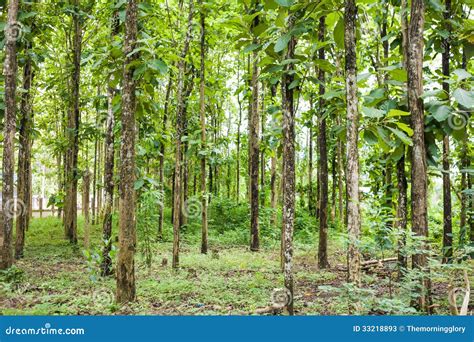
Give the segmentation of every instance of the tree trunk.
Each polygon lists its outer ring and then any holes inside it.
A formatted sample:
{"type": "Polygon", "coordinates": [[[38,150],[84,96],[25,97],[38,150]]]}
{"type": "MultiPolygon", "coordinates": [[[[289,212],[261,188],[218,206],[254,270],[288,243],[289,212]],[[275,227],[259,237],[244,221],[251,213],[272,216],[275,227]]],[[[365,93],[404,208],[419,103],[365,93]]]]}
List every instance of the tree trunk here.
{"type": "Polygon", "coordinates": [[[360,211],[359,186],[359,163],[358,140],[359,115],[358,110],[357,83],[356,36],[356,24],[357,8],[354,0],[346,0],[345,5],[345,60],[346,82],[347,120],[347,182],[347,226],[349,242],[348,251],[348,281],[359,287],[361,282],[360,273],[360,253],[357,245],[360,237],[361,222],[360,211]]]}
{"type": "MultiPolygon", "coordinates": [[[[254,50],[252,61],[252,76],[251,81],[252,97],[249,124],[249,138],[250,190],[251,222],[250,233],[251,231],[250,248],[251,251],[258,251],[260,247],[259,236],[259,223],[258,219],[259,211],[259,186],[258,182],[259,174],[259,82],[258,52],[254,50]]],[[[252,25],[253,29],[259,25],[259,16],[257,15],[254,19],[252,25]]],[[[255,4],[255,8],[259,6],[259,1],[257,0],[255,4]]],[[[257,39],[254,39],[254,43],[256,43],[257,39]]]]}
{"type": "Polygon", "coordinates": [[[18,0],[10,0],[8,4],[8,20],[5,32],[6,38],[4,69],[4,76],[5,80],[4,93],[5,111],[4,122],[3,160],[2,167],[3,172],[2,207],[2,226],[0,230],[0,269],[7,269],[13,264],[12,249],[12,235],[14,211],[14,143],[16,124],[16,85],[17,63],[16,43],[18,26],[17,19],[19,5],[18,0]]]}
{"type": "Polygon", "coordinates": [[[83,178],[83,204],[82,204],[84,216],[84,245],[85,249],[90,249],[90,221],[89,210],[90,202],[89,204],[90,198],[90,170],[85,170],[83,178]]]}
{"type": "MultiPolygon", "coordinates": [[[[449,152],[449,135],[445,134],[443,138],[443,172],[442,176],[443,182],[443,262],[447,263],[451,260],[453,253],[453,248],[452,244],[453,240],[452,233],[452,214],[451,191],[450,171],[449,152]]],[[[451,36],[449,36],[443,39],[442,44],[444,50],[442,54],[442,72],[446,79],[442,84],[443,90],[449,99],[450,93],[450,87],[447,81],[450,75],[450,42],[451,36]]],[[[451,26],[449,22],[451,19],[451,0],[445,0],[445,7],[444,18],[447,31],[451,33],[451,26]]]]}
{"type": "MultiPolygon", "coordinates": [[[[321,117],[320,121],[318,141],[319,153],[319,158],[320,182],[319,189],[320,193],[319,218],[320,227],[319,232],[318,263],[318,267],[322,269],[328,268],[329,266],[327,250],[328,228],[328,165],[327,144],[326,131],[325,102],[323,98],[325,91],[325,72],[320,68],[318,78],[319,82],[319,109],[321,117]]],[[[325,18],[324,16],[320,18],[319,25],[319,41],[322,42],[325,40],[325,18]]],[[[319,60],[325,60],[325,52],[324,47],[319,50],[319,60]]]]}
{"type": "MultiPolygon", "coordinates": [[[[295,212],[295,128],[294,95],[293,90],[289,87],[294,79],[294,63],[288,63],[283,70],[282,87],[283,134],[283,171],[282,178],[284,179],[283,190],[283,233],[282,237],[283,245],[283,259],[284,281],[288,299],[286,307],[290,315],[294,315],[293,298],[294,299],[292,262],[293,256],[293,236],[295,212]]],[[[285,59],[294,59],[296,43],[296,38],[292,36],[289,42],[285,59]]],[[[295,15],[290,15],[288,22],[288,31],[292,31],[295,20],[295,15]]]]}
{"type": "MultiPolygon", "coordinates": [[[[424,0],[413,0],[411,4],[411,18],[409,26],[408,63],[407,62],[408,74],[408,96],[412,127],[414,131],[413,137],[412,158],[412,168],[411,172],[412,182],[412,230],[415,235],[426,238],[428,234],[427,207],[427,169],[426,154],[424,134],[424,108],[423,101],[421,97],[423,93],[423,78],[422,74],[423,52],[424,10],[424,0]]],[[[426,311],[429,306],[429,279],[425,274],[422,278],[417,307],[422,311],[426,311]]],[[[423,272],[428,272],[427,257],[425,251],[417,254],[413,255],[413,267],[418,269],[423,272]]],[[[427,248],[426,242],[422,248],[427,248]]]]}
{"type": "MultiPolygon", "coordinates": [[[[239,203],[240,195],[240,161],[241,139],[240,135],[241,135],[242,113],[242,104],[240,98],[240,94],[237,94],[237,98],[239,109],[237,128],[237,147],[236,145],[237,150],[237,154],[236,159],[237,159],[236,172],[236,199],[237,203],[239,203]]],[[[237,80],[239,83],[240,79],[240,63],[238,66],[238,71],[237,80]]]]}
{"type": "MultiPolygon", "coordinates": [[[[200,108],[201,136],[201,151],[206,151],[206,123],[205,100],[205,26],[205,9],[203,4],[203,0],[199,0],[200,8],[200,23],[201,27],[200,48],[200,56],[201,60],[200,73],[200,90],[199,94],[200,108]]],[[[206,156],[202,154],[200,163],[201,169],[201,193],[202,213],[201,211],[202,226],[201,253],[206,254],[208,250],[208,233],[207,210],[207,200],[206,177],[206,156]]]]}
{"type": "MultiPolygon", "coordinates": [[[[165,149],[165,143],[162,141],[160,144],[159,169],[160,197],[161,202],[159,205],[159,211],[158,234],[158,238],[161,240],[163,237],[164,211],[164,203],[165,197],[164,188],[164,171],[165,149]]],[[[163,135],[166,131],[169,111],[169,104],[171,92],[172,84],[172,79],[171,74],[169,75],[165,98],[163,117],[163,122],[162,127],[163,135]]]]}
{"type": "MultiPolygon", "coordinates": [[[[98,168],[97,166],[98,162],[97,158],[98,148],[98,139],[99,139],[96,135],[94,143],[94,161],[93,166],[92,197],[92,223],[95,224],[96,220],[96,211],[97,205],[96,207],[97,183],[97,174],[98,168]]],[[[96,116],[96,127],[98,127],[98,116],[96,116]]]]}
{"type": "Polygon", "coordinates": [[[182,146],[181,141],[184,131],[184,117],[185,113],[184,109],[185,105],[184,101],[185,83],[185,59],[188,52],[191,38],[193,14],[193,0],[189,0],[189,10],[187,30],[183,48],[178,65],[178,76],[177,99],[177,123],[175,149],[176,147],[175,158],[174,193],[173,202],[174,209],[173,216],[173,255],[172,268],[179,268],[179,252],[180,234],[182,189],[181,175],[182,171],[181,163],[182,157],[182,146]]]}
{"type": "Polygon", "coordinates": [[[73,4],[75,8],[75,12],[73,15],[73,28],[74,32],[73,45],[73,60],[71,104],[68,114],[68,124],[67,128],[68,144],[66,156],[66,189],[65,206],[64,225],[66,238],[73,244],[77,244],[77,192],[78,170],[78,151],[79,147],[78,134],[80,122],[80,110],[79,106],[80,96],[80,77],[82,38],[82,31],[80,13],[80,0],[74,0],[73,4]]]}
{"type": "Polygon", "coordinates": [[[21,95],[20,110],[21,117],[20,122],[19,138],[18,169],[18,177],[17,190],[18,194],[17,207],[16,232],[15,259],[19,259],[23,257],[23,252],[25,240],[25,233],[29,225],[30,217],[29,212],[31,196],[30,189],[31,167],[31,154],[32,140],[31,135],[33,127],[33,116],[30,90],[34,75],[31,58],[29,54],[30,45],[26,49],[27,57],[23,72],[23,87],[24,91],[21,95]]]}
{"type": "Polygon", "coordinates": [[[133,78],[134,69],[135,69],[134,63],[138,58],[137,52],[131,53],[135,50],[137,43],[138,19],[138,8],[136,0],[130,0],[127,5],[125,23],[124,55],[125,57],[123,73],[122,108],[122,116],[121,121],[122,127],[121,144],[120,187],[119,220],[119,249],[117,263],[117,286],[116,299],[118,303],[127,303],[135,300],[136,293],[135,286],[135,271],[134,256],[136,247],[135,194],[134,184],[135,180],[135,137],[136,133],[135,122],[136,100],[135,94],[136,84],[133,78]]]}
{"type": "MultiPolygon", "coordinates": [[[[112,274],[112,261],[110,255],[112,244],[111,233],[112,235],[112,217],[113,209],[114,187],[114,162],[115,158],[114,143],[114,135],[115,119],[113,107],[113,99],[116,93],[111,84],[111,76],[109,76],[107,91],[107,111],[106,128],[105,145],[104,168],[104,180],[105,202],[103,224],[103,238],[104,244],[102,253],[101,276],[107,276],[112,274]]],[[[118,12],[116,11],[113,15],[112,21],[111,40],[119,33],[119,21],[118,12]]],[[[94,203],[92,205],[94,208],[94,203]]]]}

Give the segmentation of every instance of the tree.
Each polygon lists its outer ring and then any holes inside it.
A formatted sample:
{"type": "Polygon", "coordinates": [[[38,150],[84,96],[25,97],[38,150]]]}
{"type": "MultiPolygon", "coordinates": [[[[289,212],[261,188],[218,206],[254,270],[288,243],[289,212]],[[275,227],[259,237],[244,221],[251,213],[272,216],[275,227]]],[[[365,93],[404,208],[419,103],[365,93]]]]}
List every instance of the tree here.
{"type": "MultiPolygon", "coordinates": [[[[443,137],[443,155],[442,159],[443,169],[443,173],[442,177],[443,181],[443,262],[449,262],[453,254],[452,243],[452,214],[451,191],[450,168],[449,156],[450,142],[449,136],[446,132],[443,137]]],[[[444,50],[442,54],[442,70],[444,78],[442,85],[443,90],[449,98],[450,94],[450,87],[448,81],[450,74],[450,36],[443,38],[442,44],[444,50]]],[[[451,25],[449,22],[451,19],[451,0],[445,0],[445,5],[444,20],[447,32],[451,31],[451,25]]]]}
{"type": "MultiPolygon", "coordinates": [[[[282,214],[283,218],[282,241],[284,281],[289,299],[287,305],[287,309],[290,315],[294,314],[293,300],[294,290],[292,265],[293,253],[293,236],[295,213],[295,123],[294,100],[294,91],[290,86],[294,80],[294,65],[292,61],[285,66],[283,71],[282,84],[282,101],[283,123],[283,170],[282,174],[283,182],[283,203],[282,214]]],[[[296,46],[296,37],[291,36],[287,46],[285,59],[290,61],[294,59],[296,46]]],[[[288,19],[288,32],[291,32],[296,20],[295,15],[291,14],[288,19]]]]}
{"type": "Polygon", "coordinates": [[[135,49],[137,44],[138,28],[138,6],[136,0],[130,0],[127,5],[125,23],[124,55],[125,57],[123,73],[122,108],[122,132],[121,139],[120,192],[119,215],[119,249],[117,263],[117,286],[116,299],[118,303],[126,303],[135,300],[135,270],[134,257],[136,245],[135,198],[135,191],[134,187],[135,177],[135,137],[136,133],[135,122],[136,100],[135,89],[136,91],[136,82],[133,76],[135,67],[133,62],[138,59],[138,55],[135,49]]]}
{"type": "Polygon", "coordinates": [[[189,0],[189,12],[187,26],[187,30],[183,47],[180,58],[178,62],[178,80],[176,100],[177,102],[177,114],[175,151],[175,165],[174,184],[173,205],[174,209],[173,216],[173,260],[172,264],[173,268],[179,268],[179,245],[180,241],[179,232],[181,225],[181,213],[182,209],[181,205],[182,197],[182,184],[181,179],[182,169],[181,165],[182,157],[182,144],[181,140],[184,133],[185,113],[185,70],[186,64],[185,59],[188,53],[191,37],[194,6],[193,0],[189,0]]]}
{"type": "MultiPolygon", "coordinates": [[[[260,247],[259,236],[259,224],[258,220],[259,210],[259,186],[258,182],[259,176],[259,96],[259,80],[258,51],[254,50],[252,54],[252,65],[251,88],[251,107],[249,113],[249,161],[250,185],[251,226],[250,229],[251,234],[250,243],[250,251],[258,251],[260,247]]],[[[258,14],[253,18],[252,27],[254,30],[259,24],[259,15],[258,14]]],[[[255,0],[255,11],[258,11],[259,1],[255,0]]],[[[256,36],[254,39],[254,45],[258,42],[256,36]]]]}
{"type": "Polygon", "coordinates": [[[358,108],[357,85],[357,68],[356,45],[356,24],[357,8],[354,0],[345,0],[344,25],[345,62],[347,125],[347,178],[346,182],[347,186],[347,228],[349,241],[348,252],[348,281],[359,287],[361,281],[360,274],[360,253],[358,247],[358,242],[360,235],[361,224],[359,190],[359,168],[358,135],[359,117],[358,108]]]}
{"type": "MultiPolygon", "coordinates": [[[[112,272],[112,261],[110,255],[112,244],[112,216],[113,208],[114,186],[114,162],[115,154],[114,143],[115,139],[114,135],[115,121],[114,107],[113,103],[116,92],[112,83],[113,74],[109,75],[107,91],[107,107],[106,130],[105,145],[104,168],[104,179],[105,201],[103,224],[103,241],[105,242],[102,253],[102,259],[101,272],[102,276],[109,276],[112,272]]],[[[119,21],[118,12],[114,11],[112,22],[111,38],[113,39],[118,33],[119,29],[119,21]]],[[[94,209],[95,205],[93,200],[92,206],[94,209]]]]}
{"type": "MultiPolygon", "coordinates": [[[[200,90],[199,94],[200,108],[201,134],[201,147],[202,151],[206,151],[206,134],[205,89],[205,12],[204,14],[205,9],[202,0],[200,0],[200,24],[201,28],[200,47],[200,56],[201,60],[200,75],[200,90]]],[[[208,233],[207,210],[207,201],[206,178],[206,158],[205,154],[201,154],[201,182],[202,210],[201,214],[202,222],[202,234],[201,253],[206,254],[208,249],[208,233]]]]}
{"type": "Polygon", "coordinates": [[[19,0],[10,0],[8,4],[8,15],[6,31],[6,40],[4,69],[3,71],[5,82],[4,100],[5,104],[4,129],[2,175],[3,186],[2,193],[2,226],[0,230],[0,269],[8,269],[12,264],[12,231],[13,227],[14,199],[14,141],[16,126],[16,87],[17,65],[17,57],[16,44],[19,26],[17,19],[19,7],[19,0]]]}
{"type": "Polygon", "coordinates": [[[16,223],[16,233],[15,258],[19,259],[23,257],[25,240],[25,233],[28,228],[30,219],[29,211],[31,198],[30,188],[31,178],[31,150],[32,140],[31,136],[33,127],[33,116],[30,90],[34,76],[32,61],[30,53],[31,46],[28,42],[25,52],[27,55],[23,71],[23,86],[24,91],[21,95],[20,106],[20,112],[21,116],[20,120],[19,139],[20,145],[18,155],[18,181],[17,186],[19,206],[23,209],[19,211],[16,223]]]}
{"type": "Polygon", "coordinates": [[[68,142],[68,147],[66,155],[65,171],[66,177],[66,191],[64,221],[65,237],[73,244],[77,244],[77,193],[78,171],[78,155],[79,145],[78,134],[80,122],[80,110],[79,106],[80,96],[80,77],[81,65],[82,33],[80,0],[73,0],[74,11],[73,16],[73,36],[72,55],[73,65],[71,78],[72,94],[71,92],[70,106],[68,110],[68,124],[67,128],[68,142]]]}
{"type": "MultiPolygon", "coordinates": [[[[412,230],[415,235],[426,238],[428,234],[427,209],[427,168],[426,153],[424,133],[424,105],[421,96],[423,93],[423,75],[422,71],[423,63],[423,52],[424,12],[425,6],[423,0],[413,0],[411,4],[411,16],[409,26],[408,63],[407,62],[408,85],[408,98],[411,117],[412,128],[414,132],[412,139],[413,143],[411,161],[411,177],[412,185],[411,189],[412,207],[412,230]]],[[[418,308],[421,310],[427,310],[429,305],[429,279],[424,275],[419,291],[418,308]]],[[[418,269],[423,272],[427,271],[427,256],[425,252],[421,252],[413,255],[413,267],[418,269]]]]}
{"type": "MultiPolygon", "coordinates": [[[[320,120],[318,141],[319,153],[319,169],[320,173],[319,182],[320,199],[319,206],[319,221],[320,225],[319,234],[318,263],[319,268],[323,269],[329,267],[329,263],[328,259],[327,250],[328,210],[328,163],[327,146],[326,127],[327,123],[325,110],[324,109],[325,103],[323,98],[325,91],[325,73],[323,69],[319,67],[319,73],[318,78],[319,82],[319,108],[321,117],[320,120]]],[[[322,42],[325,40],[325,18],[324,16],[319,19],[319,41],[322,42]]],[[[323,46],[319,51],[319,60],[325,60],[325,51],[323,46]]]]}

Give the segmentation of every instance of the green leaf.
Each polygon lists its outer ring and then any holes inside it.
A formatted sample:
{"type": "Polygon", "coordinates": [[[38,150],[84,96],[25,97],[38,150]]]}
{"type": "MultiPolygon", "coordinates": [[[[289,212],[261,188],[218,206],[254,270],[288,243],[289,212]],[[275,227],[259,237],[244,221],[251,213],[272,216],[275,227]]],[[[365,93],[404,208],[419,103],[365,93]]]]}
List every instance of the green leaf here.
{"type": "Polygon", "coordinates": [[[474,96],[472,92],[464,90],[465,89],[459,88],[453,92],[453,95],[457,103],[458,103],[467,109],[470,109],[474,108],[474,96]]]}
{"type": "Polygon", "coordinates": [[[166,74],[168,71],[168,67],[166,64],[166,63],[159,59],[155,59],[148,63],[149,67],[154,70],[158,71],[162,74],[166,74]]]}
{"type": "Polygon", "coordinates": [[[451,112],[451,108],[445,105],[440,105],[442,106],[437,107],[435,111],[433,113],[433,117],[437,120],[435,121],[441,122],[445,121],[449,116],[451,112]]]}
{"type": "Polygon", "coordinates": [[[280,5],[280,6],[285,7],[290,7],[292,4],[293,6],[294,0],[276,0],[274,1],[280,5]]]}
{"type": "Polygon", "coordinates": [[[402,131],[395,128],[390,127],[386,127],[395,134],[401,141],[407,145],[412,146],[413,144],[412,140],[402,131]]]}
{"type": "Polygon", "coordinates": [[[138,190],[144,185],[145,181],[144,179],[137,179],[139,180],[135,181],[134,186],[134,190],[138,190]]]}
{"type": "Polygon", "coordinates": [[[260,44],[252,44],[248,45],[244,48],[243,53],[248,53],[257,49],[260,47],[260,44]]]}
{"type": "Polygon", "coordinates": [[[413,136],[414,132],[408,125],[402,122],[397,122],[396,125],[402,130],[407,133],[410,137],[413,136]]]}
{"type": "Polygon", "coordinates": [[[362,112],[364,115],[365,116],[371,118],[380,118],[384,117],[385,113],[384,111],[379,109],[368,107],[362,106],[362,112]]]}
{"type": "Polygon", "coordinates": [[[281,36],[277,41],[274,48],[274,51],[278,53],[279,52],[283,51],[287,46],[291,38],[291,35],[289,34],[285,34],[281,36]]]}
{"type": "Polygon", "coordinates": [[[411,114],[408,112],[396,109],[391,109],[388,114],[387,117],[395,117],[404,116],[408,116],[411,114]]]}
{"type": "Polygon", "coordinates": [[[463,80],[467,78],[471,78],[473,76],[470,73],[463,69],[457,69],[452,72],[457,76],[457,80],[459,81],[463,80]]]}
{"type": "Polygon", "coordinates": [[[336,25],[334,29],[334,40],[336,44],[337,47],[341,49],[344,49],[344,22],[343,18],[340,18],[336,25]]]}

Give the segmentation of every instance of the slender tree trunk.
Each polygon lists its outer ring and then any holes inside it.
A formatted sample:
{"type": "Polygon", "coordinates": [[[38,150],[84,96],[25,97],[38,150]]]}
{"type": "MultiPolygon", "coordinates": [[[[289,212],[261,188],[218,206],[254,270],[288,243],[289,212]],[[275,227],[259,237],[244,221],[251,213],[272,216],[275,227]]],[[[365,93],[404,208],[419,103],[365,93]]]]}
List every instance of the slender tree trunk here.
{"type": "MultiPolygon", "coordinates": [[[[450,173],[449,150],[449,135],[445,134],[443,138],[443,172],[442,176],[443,182],[443,262],[449,262],[452,257],[453,253],[452,218],[451,187],[450,173]]],[[[444,50],[442,54],[442,72],[446,79],[442,84],[443,90],[449,99],[450,93],[450,87],[447,81],[450,75],[450,43],[451,35],[443,39],[442,43],[444,50]]],[[[451,32],[451,26],[449,22],[451,19],[451,0],[445,0],[445,10],[444,15],[445,25],[448,32],[451,32]]]]}
{"type": "MultiPolygon", "coordinates": [[[[206,34],[205,25],[205,9],[203,4],[203,0],[199,0],[200,8],[200,23],[201,27],[200,48],[200,56],[201,60],[200,73],[200,91],[199,95],[200,105],[201,137],[201,150],[206,151],[206,123],[205,100],[205,32],[206,34]]],[[[207,210],[206,168],[206,160],[205,155],[202,155],[200,163],[201,169],[201,190],[202,212],[201,211],[202,226],[201,253],[206,254],[208,250],[208,233],[207,210]]]]}
{"type": "MultiPolygon", "coordinates": [[[[98,168],[97,166],[98,162],[97,158],[98,148],[98,139],[99,139],[96,135],[94,143],[94,162],[93,166],[92,197],[92,223],[95,224],[96,220],[96,211],[97,205],[96,207],[97,199],[97,174],[98,168]]],[[[98,127],[98,116],[96,116],[96,127],[98,127]]]]}
{"type": "Polygon", "coordinates": [[[79,147],[78,134],[80,122],[80,110],[79,106],[80,96],[80,84],[82,37],[82,31],[80,13],[80,0],[74,0],[73,4],[75,8],[75,12],[73,15],[73,28],[74,32],[73,45],[73,59],[72,84],[71,104],[68,114],[68,127],[67,131],[68,139],[68,146],[66,156],[66,187],[65,208],[64,225],[66,238],[73,244],[77,244],[77,192],[78,170],[78,151],[79,147]]]}
{"type": "MultiPolygon", "coordinates": [[[[236,197],[237,203],[239,203],[240,195],[240,161],[241,139],[240,135],[241,135],[242,113],[242,104],[240,98],[240,94],[237,94],[237,98],[239,109],[239,114],[237,126],[237,153],[236,160],[237,158],[236,173],[236,197]]],[[[238,73],[237,77],[239,83],[240,79],[240,63],[238,66],[238,73]]]]}
{"type": "Polygon", "coordinates": [[[90,247],[90,219],[89,210],[90,202],[89,204],[90,198],[90,170],[85,170],[83,178],[83,202],[82,207],[83,205],[84,221],[84,247],[88,250],[90,247]]]}
{"type": "Polygon", "coordinates": [[[191,38],[193,14],[193,0],[189,0],[189,10],[187,31],[183,48],[178,65],[178,76],[177,99],[177,118],[176,139],[175,146],[176,150],[175,163],[174,188],[173,207],[174,205],[173,220],[173,259],[172,264],[173,268],[179,268],[179,252],[181,213],[182,185],[181,178],[182,168],[181,164],[182,156],[182,146],[181,141],[184,131],[184,117],[185,113],[184,109],[185,75],[185,59],[188,52],[191,38]]]}
{"type": "MultiPolygon", "coordinates": [[[[102,253],[101,276],[109,276],[112,272],[112,262],[110,254],[112,243],[112,217],[113,209],[114,187],[114,164],[115,156],[114,143],[115,139],[114,135],[115,119],[113,107],[113,100],[116,93],[111,84],[111,77],[109,75],[107,91],[107,111],[106,128],[105,145],[104,168],[104,180],[105,202],[103,224],[103,238],[104,244],[102,253]]],[[[111,40],[119,33],[119,19],[117,11],[113,14],[111,30],[111,40]]],[[[94,202],[92,206],[94,207],[94,202]]]]}
{"type": "MultiPolygon", "coordinates": [[[[251,222],[250,233],[251,231],[250,248],[251,251],[258,251],[260,247],[259,236],[259,224],[258,220],[259,210],[259,186],[258,182],[259,170],[259,91],[259,80],[258,53],[254,50],[252,61],[252,75],[251,82],[252,96],[250,116],[249,121],[249,147],[250,179],[250,194],[251,216],[251,222]]],[[[257,27],[259,24],[259,17],[258,15],[253,19],[252,27],[257,27]]],[[[259,1],[257,0],[255,4],[255,8],[259,6],[259,1]]],[[[254,43],[256,43],[257,39],[254,39],[254,43]]]]}
{"type": "Polygon", "coordinates": [[[349,240],[348,253],[348,281],[359,287],[361,282],[360,267],[360,253],[357,245],[360,237],[361,222],[360,211],[359,184],[359,163],[358,140],[359,115],[358,110],[357,83],[356,34],[356,24],[357,8],[354,0],[346,0],[345,5],[345,60],[346,82],[347,120],[348,127],[347,132],[347,182],[347,227],[349,240]]]}
{"type": "MultiPolygon", "coordinates": [[[[160,195],[161,202],[159,206],[159,211],[158,234],[158,238],[161,240],[163,236],[164,212],[164,202],[165,198],[164,189],[164,171],[165,149],[166,147],[164,142],[161,142],[160,146],[159,169],[160,195]]],[[[169,104],[171,92],[172,84],[172,79],[171,74],[169,75],[165,98],[164,108],[162,129],[163,133],[166,132],[169,110],[169,104]]]]}
{"type": "Polygon", "coordinates": [[[17,36],[15,32],[18,28],[17,18],[19,5],[18,0],[10,0],[8,4],[8,20],[5,32],[6,39],[4,69],[3,74],[5,79],[4,94],[5,111],[4,120],[3,159],[2,168],[3,185],[2,194],[2,226],[0,230],[0,269],[7,269],[13,264],[12,245],[12,236],[14,209],[14,143],[16,123],[16,87],[17,59],[16,44],[17,36]]]}
{"type": "Polygon", "coordinates": [[[20,121],[19,140],[20,146],[18,156],[18,179],[17,190],[18,194],[17,207],[16,232],[15,259],[19,259],[23,257],[23,252],[25,240],[25,233],[29,224],[30,219],[29,212],[31,194],[30,191],[31,165],[31,148],[32,142],[31,135],[33,127],[33,117],[30,90],[34,75],[32,68],[32,62],[29,53],[30,45],[26,50],[27,57],[23,71],[23,87],[24,91],[21,95],[20,110],[21,117],[20,121]]]}
{"type": "MultiPolygon", "coordinates": [[[[328,157],[327,153],[326,120],[324,108],[325,108],[325,102],[323,98],[325,91],[325,72],[320,68],[318,78],[319,82],[319,109],[321,117],[319,127],[318,145],[319,149],[320,190],[319,221],[320,225],[319,234],[318,261],[318,267],[322,269],[328,268],[329,266],[327,247],[328,231],[328,157]]],[[[323,42],[325,39],[325,18],[324,16],[320,18],[319,25],[319,41],[323,42]]],[[[319,60],[325,60],[325,52],[324,47],[319,50],[319,60]]]]}
{"type": "MultiPolygon", "coordinates": [[[[412,180],[412,230],[415,235],[426,238],[428,234],[427,207],[427,169],[426,154],[424,134],[424,110],[423,101],[421,97],[423,93],[423,78],[422,74],[423,54],[424,10],[424,0],[412,0],[411,7],[411,19],[409,25],[408,64],[408,96],[412,127],[414,131],[413,137],[412,158],[412,170],[411,174],[412,180]]],[[[417,307],[423,311],[428,310],[429,305],[429,278],[425,275],[423,275],[421,282],[417,307]]],[[[428,272],[427,257],[426,252],[421,252],[413,256],[413,267],[425,273],[428,272]]],[[[423,243],[423,248],[427,249],[427,244],[423,243]]]]}
{"type": "Polygon", "coordinates": [[[135,49],[137,44],[138,26],[138,8],[137,1],[133,0],[129,0],[127,4],[125,23],[124,55],[125,57],[123,73],[122,108],[122,122],[120,180],[119,226],[119,248],[117,264],[117,286],[116,299],[118,303],[127,303],[135,300],[136,293],[135,284],[135,271],[134,256],[136,247],[135,196],[134,181],[135,183],[135,141],[136,131],[135,122],[136,100],[135,92],[136,84],[133,75],[135,67],[134,63],[138,58],[137,52],[132,53],[135,49]]]}
{"type": "MultiPolygon", "coordinates": [[[[294,96],[293,89],[289,88],[294,79],[294,67],[293,63],[289,63],[285,66],[282,81],[282,100],[283,122],[283,171],[282,178],[284,179],[283,190],[283,233],[282,237],[283,245],[283,266],[285,287],[288,293],[288,301],[286,307],[290,315],[294,314],[293,300],[294,296],[293,283],[293,259],[293,236],[295,212],[295,125],[294,96]]],[[[289,60],[294,59],[296,44],[296,38],[292,36],[288,44],[287,52],[285,58],[289,60]]],[[[288,22],[288,31],[292,31],[295,20],[295,15],[290,15],[288,22]]]]}

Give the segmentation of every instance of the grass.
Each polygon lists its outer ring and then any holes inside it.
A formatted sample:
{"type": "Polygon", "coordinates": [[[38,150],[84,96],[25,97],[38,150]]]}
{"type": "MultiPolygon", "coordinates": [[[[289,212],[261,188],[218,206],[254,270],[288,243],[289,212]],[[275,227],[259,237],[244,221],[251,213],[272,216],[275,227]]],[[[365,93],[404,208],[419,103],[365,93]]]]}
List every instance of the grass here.
{"type": "MultiPolygon", "coordinates": [[[[165,227],[164,241],[151,243],[152,263],[150,267],[146,265],[142,246],[139,242],[136,264],[137,301],[124,307],[114,303],[115,281],[113,277],[105,278],[98,277],[93,257],[86,258],[83,249],[83,242],[80,238],[77,246],[73,246],[63,239],[63,229],[60,220],[51,218],[33,219],[27,235],[24,259],[18,261],[13,268],[0,274],[0,315],[90,315],[130,314],[187,315],[241,315],[254,314],[261,308],[271,305],[274,290],[283,287],[283,279],[279,264],[279,243],[269,227],[264,227],[262,250],[257,253],[249,252],[244,239],[248,231],[236,224],[235,229],[226,230],[223,222],[212,221],[210,228],[210,254],[202,255],[199,249],[199,224],[195,222],[186,226],[180,257],[180,268],[176,270],[171,269],[171,226],[168,222],[165,227]]],[[[331,241],[329,254],[332,269],[328,271],[316,269],[316,239],[310,230],[304,230],[304,224],[300,222],[302,226],[295,233],[295,306],[299,315],[346,314],[348,301],[362,299],[369,305],[364,313],[377,313],[381,306],[385,313],[406,313],[409,297],[402,297],[402,291],[386,273],[364,275],[364,284],[370,293],[361,294],[345,288],[345,272],[340,269],[344,263],[343,238],[334,228],[330,231],[331,241]],[[387,286],[393,286],[391,299],[388,293],[387,286]]],[[[90,255],[94,256],[100,249],[101,225],[92,225],[91,230],[92,245],[90,255]]],[[[438,313],[442,314],[447,312],[445,296],[441,293],[437,301],[441,304],[438,313]]],[[[82,219],[79,218],[79,234],[82,238],[82,219]]],[[[118,234],[114,226],[114,237],[118,234]]]]}

